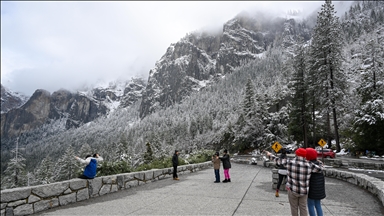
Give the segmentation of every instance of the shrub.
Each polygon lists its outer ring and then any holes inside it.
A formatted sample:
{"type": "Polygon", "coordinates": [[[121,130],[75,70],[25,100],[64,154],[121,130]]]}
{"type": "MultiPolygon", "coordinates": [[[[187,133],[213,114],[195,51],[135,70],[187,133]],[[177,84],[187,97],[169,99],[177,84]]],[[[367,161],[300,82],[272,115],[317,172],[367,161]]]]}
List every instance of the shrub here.
{"type": "Polygon", "coordinates": [[[128,164],[126,161],[113,162],[103,161],[100,168],[98,168],[97,172],[97,176],[104,176],[117,174],[122,173],[128,173],[132,171],[132,169],[128,164]]]}

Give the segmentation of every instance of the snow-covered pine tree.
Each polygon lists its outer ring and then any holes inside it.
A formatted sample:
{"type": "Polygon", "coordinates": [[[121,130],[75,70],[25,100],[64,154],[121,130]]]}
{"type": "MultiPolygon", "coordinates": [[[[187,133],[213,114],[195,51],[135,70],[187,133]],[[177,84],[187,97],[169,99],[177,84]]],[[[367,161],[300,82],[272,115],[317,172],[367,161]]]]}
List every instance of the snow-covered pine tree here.
{"type": "Polygon", "coordinates": [[[21,153],[20,152],[18,146],[18,142],[19,138],[17,138],[16,141],[16,148],[11,151],[14,155],[15,156],[9,160],[11,161],[8,162],[6,170],[4,172],[4,178],[2,178],[1,185],[1,189],[14,188],[24,186],[26,185],[25,161],[25,159],[21,153]]]}
{"type": "Polygon", "coordinates": [[[242,101],[239,118],[237,122],[237,126],[236,137],[235,141],[237,148],[236,150],[240,150],[241,151],[245,150],[249,148],[257,148],[257,136],[261,136],[261,132],[260,127],[261,123],[259,117],[256,113],[255,107],[255,96],[253,84],[251,79],[248,79],[246,84],[243,102],[242,101]]]}
{"type": "Polygon", "coordinates": [[[78,156],[82,158],[83,158],[88,155],[92,155],[93,153],[93,152],[89,144],[88,143],[84,143],[80,148],[78,156]]]}
{"type": "Polygon", "coordinates": [[[75,153],[73,147],[70,145],[66,150],[62,156],[58,161],[55,166],[55,174],[54,178],[56,182],[57,181],[69,180],[79,175],[80,169],[77,164],[77,160],[75,158],[75,153]]]}
{"type": "Polygon", "coordinates": [[[37,183],[40,184],[49,184],[53,182],[54,181],[53,176],[54,178],[54,164],[52,160],[49,156],[46,156],[41,162],[40,164],[35,171],[35,175],[37,183]]]}
{"type": "Polygon", "coordinates": [[[327,143],[331,143],[331,126],[330,115],[332,112],[334,138],[336,142],[336,150],[340,152],[341,146],[340,148],[338,121],[338,109],[342,100],[347,84],[342,65],[343,61],[342,50],[342,39],[341,30],[338,18],[335,14],[334,6],[330,0],[326,0],[319,13],[317,19],[317,23],[315,27],[311,47],[312,50],[310,56],[313,62],[311,69],[314,76],[317,82],[315,86],[320,94],[318,95],[319,103],[322,113],[325,117],[327,124],[327,143]]]}
{"type": "Polygon", "coordinates": [[[308,65],[306,57],[308,51],[304,44],[299,44],[296,51],[296,55],[294,58],[294,62],[293,75],[289,85],[292,92],[291,109],[289,115],[290,115],[289,132],[293,137],[295,141],[304,143],[304,147],[308,147],[308,140],[309,132],[308,127],[310,120],[310,114],[308,108],[309,108],[308,85],[309,83],[307,79],[308,76],[307,71],[308,65]]]}
{"type": "Polygon", "coordinates": [[[365,53],[360,71],[361,75],[361,81],[360,85],[357,89],[357,93],[361,99],[360,104],[360,109],[356,110],[355,114],[353,140],[359,148],[373,151],[384,152],[384,134],[381,132],[384,131],[384,54],[384,36],[379,37],[376,35],[372,38],[368,38],[368,42],[365,46],[365,53]]]}

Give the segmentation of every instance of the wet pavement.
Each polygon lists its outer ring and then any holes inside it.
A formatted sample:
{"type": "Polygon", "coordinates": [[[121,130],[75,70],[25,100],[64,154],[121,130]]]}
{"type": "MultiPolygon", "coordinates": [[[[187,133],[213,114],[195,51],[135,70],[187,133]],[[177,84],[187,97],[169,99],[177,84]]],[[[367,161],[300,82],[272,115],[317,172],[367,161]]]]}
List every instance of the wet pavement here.
{"type": "MultiPolygon", "coordinates": [[[[41,212],[35,215],[156,215],[264,215],[290,215],[290,208],[286,191],[280,191],[280,197],[275,197],[272,187],[272,173],[270,168],[263,167],[261,163],[254,165],[233,163],[230,171],[232,183],[214,183],[214,169],[208,169],[189,174],[179,175],[180,181],[175,181],[170,178],[159,180],[133,188],[113,193],[41,212]]],[[[347,182],[331,178],[326,178],[326,198],[322,200],[323,215],[342,215],[355,216],[368,215],[373,216],[384,215],[384,206],[378,199],[367,191],[347,182]]],[[[222,168],[219,173],[223,175],[222,168]]]]}

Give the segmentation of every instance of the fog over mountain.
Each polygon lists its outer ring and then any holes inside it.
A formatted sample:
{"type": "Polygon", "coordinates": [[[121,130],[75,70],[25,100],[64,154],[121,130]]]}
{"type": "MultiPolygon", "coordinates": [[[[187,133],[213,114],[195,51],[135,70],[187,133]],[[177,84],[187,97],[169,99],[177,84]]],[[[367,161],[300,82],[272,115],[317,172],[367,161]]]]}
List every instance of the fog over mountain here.
{"type": "MultiPolygon", "coordinates": [[[[300,11],[304,17],[312,13],[322,5],[323,1],[311,2],[276,2],[270,1],[240,2],[236,1],[214,2],[89,2],[17,2],[1,1],[1,54],[1,83],[12,91],[31,96],[36,89],[44,89],[52,92],[62,88],[72,90],[97,83],[119,80],[128,80],[133,76],[147,78],[150,70],[166,50],[170,44],[182,38],[187,33],[199,30],[210,32],[222,31],[222,24],[242,11],[246,11],[252,13],[257,10],[267,12],[272,15],[287,17],[288,11],[300,11]]],[[[339,4],[348,4],[347,1],[339,4]]]]}

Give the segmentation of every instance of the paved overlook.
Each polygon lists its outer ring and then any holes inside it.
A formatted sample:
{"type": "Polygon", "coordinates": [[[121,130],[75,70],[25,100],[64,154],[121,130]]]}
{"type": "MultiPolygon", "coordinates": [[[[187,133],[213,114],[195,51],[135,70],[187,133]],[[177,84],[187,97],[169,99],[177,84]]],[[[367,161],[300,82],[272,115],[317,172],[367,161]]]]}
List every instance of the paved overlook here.
{"type": "MultiPolygon", "coordinates": [[[[155,181],[144,185],[94,198],[65,206],[51,209],[34,215],[152,215],[258,215],[262,216],[271,215],[291,215],[286,191],[280,191],[280,197],[274,197],[274,191],[271,186],[272,176],[271,169],[258,165],[232,163],[230,171],[232,182],[214,184],[214,169],[206,169],[194,173],[179,175],[180,181],[175,181],[170,178],[155,181]]],[[[324,214],[337,216],[341,215],[356,216],[366,215],[373,216],[384,216],[384,207],[377,197],[375,197],[367,191],[347,182],[331,178],[326,178],[326,197],[322,202],[324,214]]]]}

